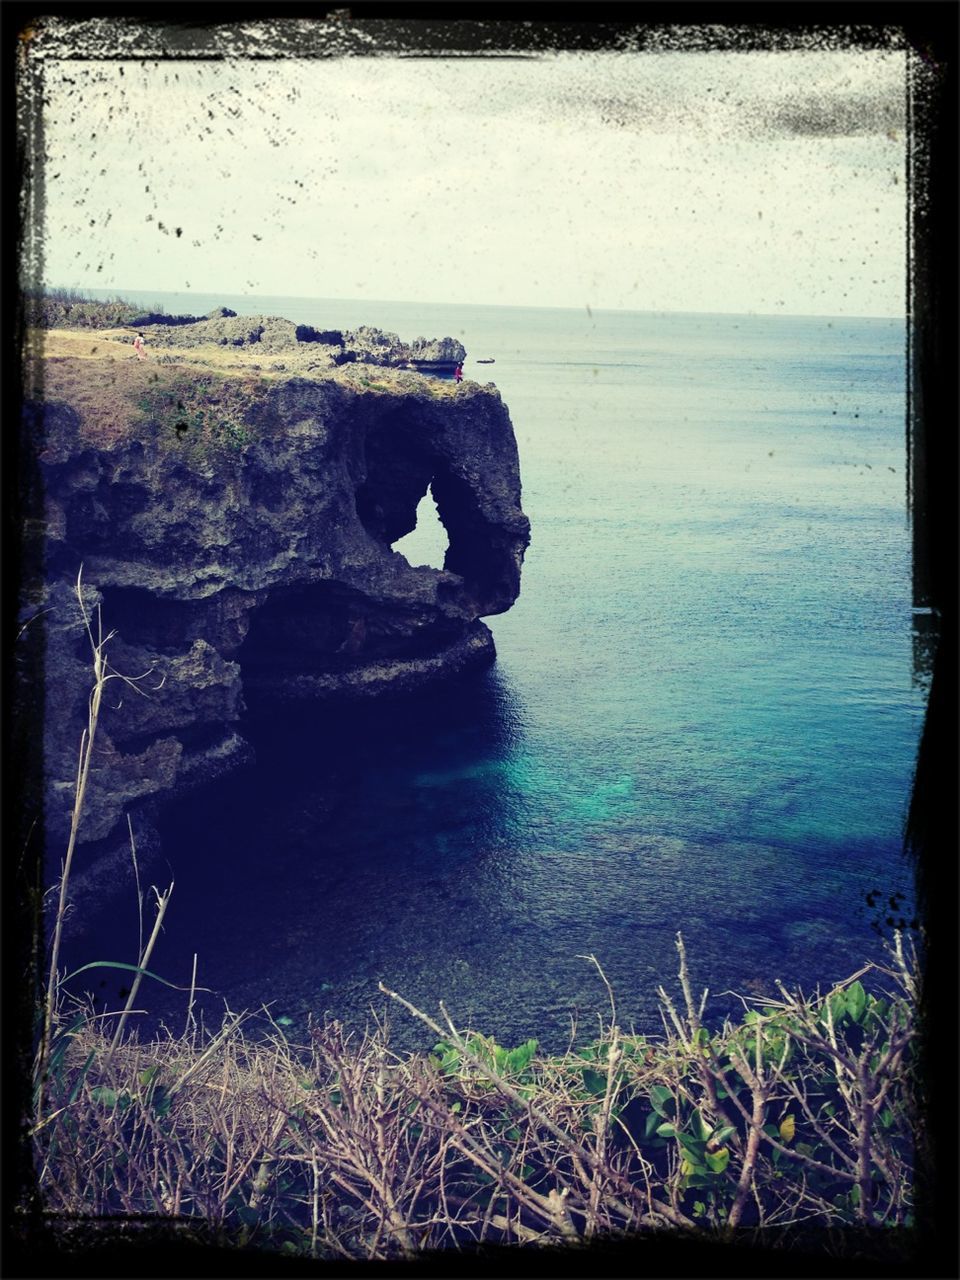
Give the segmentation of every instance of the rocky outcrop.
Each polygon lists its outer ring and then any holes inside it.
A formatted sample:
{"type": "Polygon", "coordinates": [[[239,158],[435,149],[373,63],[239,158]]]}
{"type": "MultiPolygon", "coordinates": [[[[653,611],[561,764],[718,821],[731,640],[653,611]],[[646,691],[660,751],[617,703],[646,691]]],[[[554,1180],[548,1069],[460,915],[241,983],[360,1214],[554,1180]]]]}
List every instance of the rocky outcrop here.
{"type": "Polygon", "coordinates": [[[446,385],[413,373],[390,373],[390,383],[369,386],[350,368],[327,377],[255,377],[243,372],[215,375],[186,363],[158,366],[128,358],[47,360],[41,388],[28,406],[26,447],[33,451],[43,497],[44,582],[36,584],[24,612],[44,633],[46,823],[54,844],[65,839],[91,679],[90,640],[74,591],[81,565],[85,606],[96,636],[96,610],[113,636],[105,647],[114,678],[102,712],[81,840],[104,848],[126,834],[125,814],[155,807],[250,758],[241,719],[250,700],[344,700],[403,694],[493,659],[493,640],[480,618],[508,609],[517,597],[529,526],[521,508],[517,450],[508,413],[493,385],[446,385]],[[443,570],[412,566],[391,545],[415,526],[417,505],[430,486],[450,540],[443,570]]]}
{"type": "MultiPolygon", "coordinates": [[[[306,325],[297,325],[281,316],[239,316],[225,308],[217,308],[204,319],[184,318],[188,322],[171,326],[169,321],[138,325],[148,342],[182,350],[213,345],[255,349],[270,354],[302,351],[304,344],[315,344],[327,348],[328,363],[332,365],[355,362],[395,368],[410,368],[427,373],[448,374],[467,357],[462,344],[452,338],[430,339],[419,337],[411,344],[404,343],[397,334],[366,325],[347,331],[322,331],[306,325]]],[[[311,345],[310,354],[316,356],[316,349],[311,345]]]]}
{"type": "Polygon", "coordinates": [[[417,338],[409,345],[402,342],[398,335],[366,326],[343,334],[344,349],[348,357],[363,362],[386,366],[413,368],[422,372],[450,373],[466,359],[466,350],[461,343],[449,337],[434,339],[417,338]]]}
{"type": "Polygon", "coordinates": [[[407,363],[417,370],[427,372],[437,370],[452,371],[466,359],[466,350],[460,343],[450,337],[429,340],[419,336],[410,346],[407,363]]]}

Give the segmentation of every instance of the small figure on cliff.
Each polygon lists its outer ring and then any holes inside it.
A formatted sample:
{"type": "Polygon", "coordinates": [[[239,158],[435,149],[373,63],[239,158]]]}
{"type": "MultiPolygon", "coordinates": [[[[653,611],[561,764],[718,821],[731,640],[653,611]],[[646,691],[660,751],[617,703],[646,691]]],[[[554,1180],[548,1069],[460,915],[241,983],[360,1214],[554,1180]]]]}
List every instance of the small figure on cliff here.
{"type": "Polygon", "coordinates": [[[461,384],[463,377],[463,367],[462,363],[458,363],[454,371],[454,377],[457,384],[461,384]]]}
{"type": "Polygon", "coordinates": [[[141,361],[146,359],[144,339],[140,333],[137,333],[132,345],[137,356],[141,361]]]}

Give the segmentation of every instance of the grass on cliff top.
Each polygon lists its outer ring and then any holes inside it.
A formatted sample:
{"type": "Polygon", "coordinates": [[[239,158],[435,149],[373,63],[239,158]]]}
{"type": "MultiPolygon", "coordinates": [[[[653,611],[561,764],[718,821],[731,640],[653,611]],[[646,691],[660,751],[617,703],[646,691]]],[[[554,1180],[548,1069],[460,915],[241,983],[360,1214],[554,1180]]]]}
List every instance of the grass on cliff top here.
{"type": "Polygon", "coordinates": [[[171,447],[189,447],[197,442],[242,444],[246,439],[245,411],[251,399],[261,390],[265,375],[251,368],[219,368],[180,359],[162,362],[159,350],[141,362],[128,341],[115,341],[113,333],[51,332],[42,336],[42,355],[27,362],[28,394],[49,404],[64,403],[77,415],[48,420],[48,432],[70,432],[72,439],[47,439],[47,448],[85,443],[103,446],[128,438],[167,440],[171,447]]]}
{"type": "Polygon", "coordinates": [[[256,433],[249,407],[271,385],[294,378],[342,386],[371,397],[414,394],[440,401],[478,393],[477,383],[456,384],[412,371],[356,363],[318,369],[306,366],[312,362],[312,352],[273,353],[219,346],[179,349],[150,343],[146,360],[137,359],[128,330],[52,330],[32,335],[25,372],[28,396],[38,401],[69,406],[73,414],[48,416],[46,447],[52,454],[81,445],[104,447],[130,439],[158,441],[192,464],[204,465],[212,456],[238,455],[256,433]]]}
{"type": "Polygon", "coordinates": [[[225,347],[217,345],[187,348],[167,346],[153,338],[147,343],[147,360],[139,361],[132,350],[134,329],[103,329],[95,333],[72,329],[51,329],[32,333],[28,348],[29,355],[28,368],[33,370],[33,381],[38,382],[54,362],[74,360],[145,370],[147,380],[151,372],[174,365],[228,375],[252,374],[269,381],[297,378],[328,381],[371,392],[407,392],[426,393],[435,398],[450,398],[477,384],[463,383],[459,389],[453,382],[411,370],[362,363],[324,366],[311,344],[281,352],[262,351],[256,343],[251,347],[225,347]]]}
{"type": "MultiPolygon", "coordinates": [[[[170,317],[159,303],[148,309],[118,297],[107,300],[93,300],[72,289],[57,288],[27,292],[23,300],[27,327],[28,381],[35,389],[43,379],[40,369],[46,361],[71,359],[114,362],[136,360],[131,345],[137,327],[154,320],[172,324],[192,322],[204,317],[187,316],[170,317]]],[[[413,392],[440,400],[475,390],[478,384],[469,382],[460,388],[451,382],[414,371],[358,363],[333,366],[330,357],[310,342],[282,351],[268,351],[257,344],[241,348],[216,344],[186,349],[166,344],[154,331],[148,338],[148,363],[180,365],[232,373],[256,373],[266,379],[304,377],[320,381],[333,381],[370,394],[413,392]]],[[[107,404],[104,421],[110,435],[116,432],[116,416],[107,404]]]]}

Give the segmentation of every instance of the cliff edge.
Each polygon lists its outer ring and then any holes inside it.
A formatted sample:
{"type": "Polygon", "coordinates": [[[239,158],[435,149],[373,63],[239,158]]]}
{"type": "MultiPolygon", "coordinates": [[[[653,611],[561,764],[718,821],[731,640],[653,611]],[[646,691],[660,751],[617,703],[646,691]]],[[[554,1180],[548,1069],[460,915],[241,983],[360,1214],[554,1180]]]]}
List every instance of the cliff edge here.
{"type": "Polygon", "coordinates": [[[25,624],[43,636],[45,828],[53,846],[65,839],[91,680],[90,648],[74,589],[81,568],[88,613],[101,605],[110,668],[131,678],[149,672],[135,690],[117,680],[102,712],[80,841],[104,847],[126,835],[126,813],[152,808],[250,758],[239,721],[249,699],[341,700],[399,694],[493,660],[493,640],[481,617],[507,610],[517,597],[530,524],[521,509],[517,446],[507,410],[493,384],[449,383],[414,372],[359,364],[313,368],[255,364],[247,351],[151,344],[149,360],[137,360],[122,333],[49,331],[29,366],[23,443],[43,517],[29,523],[30,545],[42,569],[23,611],[25,624]],[[415,527],[417,505],[430,486],[449,539],[443,570],[412,566],[391,545],[415,527]]]}

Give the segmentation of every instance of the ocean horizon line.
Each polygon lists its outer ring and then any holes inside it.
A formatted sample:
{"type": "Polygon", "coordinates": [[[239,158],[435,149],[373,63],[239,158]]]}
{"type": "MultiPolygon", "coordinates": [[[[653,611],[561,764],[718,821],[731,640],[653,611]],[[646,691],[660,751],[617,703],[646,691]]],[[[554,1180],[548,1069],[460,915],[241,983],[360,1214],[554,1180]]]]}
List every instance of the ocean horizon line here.
{"type": "Polygon", "coordinates": [[[861,315],[850,313],[771,311],[754,311],[736,312],[658,308],[618,308],[593,306],[589,304],[560,306],[523,303],[494,303],[451,301],[431,301],[420,299],[339,297],[317,294],[253,293],[245,291],[233,292],[201,288],[168,289],[134,286],[67,285],[46,283],[43,287],[48,290],[60,289],[122,298],[124,294],[149,294],[158,298],[165,296],[190,296],[286,300],[297,302],[313,301],[360,306],[417,306],[498,310],[528,310],[613,315],[678,316],[697,316],[738,319],[788,319],[880,321],[906,322],[908,315],[906,311],[898,315],[861,315]]]}

